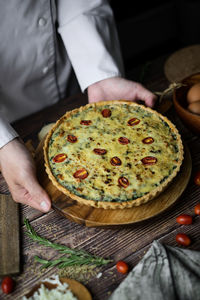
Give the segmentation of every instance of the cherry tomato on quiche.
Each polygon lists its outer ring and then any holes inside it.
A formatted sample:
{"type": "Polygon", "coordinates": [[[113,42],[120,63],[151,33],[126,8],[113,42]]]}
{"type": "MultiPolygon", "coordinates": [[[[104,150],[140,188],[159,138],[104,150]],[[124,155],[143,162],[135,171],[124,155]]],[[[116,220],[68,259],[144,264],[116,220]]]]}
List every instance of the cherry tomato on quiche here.
{"type": "Polygon", "coordinates": [[[194,178],[194,183],[198,186],[200,186],[200,171],[197,171],[194,178]]]}
{"type": "Polygon", "coordinates": [[[148,138],[145,138],[141,141],[145,144],[150,144],[154,142],[154,139],[151,137],[146,137],[148,138]]]}
{"type": "Polygon", "coordinates": [[[119,137],[118,140],[120,144],[125,145],[131,142],[130,141],[128,138],[124,137],[119,137]]]}
{"type": "Polygon", "coordinates": [[[110,117],[111,115],[111,110],[109,109],[103,109],[102,112],[101,112],[103,117],[106,118],[110,117]]]}
{"type": "Polygon", "coordinates": [[[127,188],[129,185],[129,181],[125,176],[124,178],[123,176],[119,178],[118,181],[119,185],[122,187],[127,188]]]}
{"type": "Polygon", "coordinates": [[[139,124],[140,122],[140,120],[136,118],[133,118],[129,120],[128,123],[129,126],[134,126],[139,124]]]}
{"type": "Polygon", "coordinates": [[[116,265],[117,271],[123,274],[126,274],[128,272],[129,268],[127,263],[123,261],[118,261],[116,265]]]}
{"type": "Polygon", "coordinates": [[[144,165],[152,165],[156,163],[157,162],[157,158],[152,156],[149,156],[145,157],[142,159],[141,160],[144,165]]]}
{"type": "Polygon", "coordinates": [[[93,149],[93,152],[98,155],[103,155],[107,153],[107,150],[105,149],[104,149],[97,148],[93,149]]]}
{"type": "Polygon", "coordinates": [[[88,177],[89,174],[86,169],[83,168],[78,170],[73,174],[74,178],[80,179],[84,179],[88,177]]]}
{"type": "Polygon", "coordinates": [[[119,157],[115,156],[116,157],[111,158],[110,163],[114,166],[120,166],[122,163],[119,157]]]}
{"type": "Polygon", "coordinates": [[[80,124],[83,125],[87,126],[92,124],[92,121],[90,120],[82,120],[81,119],[80,124]]]}
{"type": "Polygon", "coordinates": [[[189,246],[191,244],[191,240],[187,235],[183,233],[180,233],[176,235],[176,242],[181,245],[185,246],[189,246]]]}
{"type": "Polygon", "coordinates": [[[59,153],[61,154],[57,154],[53,159],[53,162],[58,163],[60,163],[64,161],[67,157],[68,156],[64,153],[59,153]]]}
{"type": "Polygon", "coordinates": [[[177,223],[184,225],[188,225],[192,224],[192,216],[185,214],[181,214],[183,215],[179,215],[176,219],[177,223]]]}
{"type": "Polygon", "coordinates": [[[1,286],[3,293],[8,294],[12,292],[13,291],[14,283],[13,279],[11,277],[7,276],[2,280],[1,286]]]}
{"type": "Polygon", "coordinates": [[[78,139],[77,138],[76,136],[72,135],[68,135],[67,137],[67,141],[71,143],[76,143],[78,139]]]}
{"type": "Polygon", "coordinates": [[[196,215],[200,215],[200,203],[198,203],[195,207],[195,209],[194,207],[195,213],[196,215]]]}

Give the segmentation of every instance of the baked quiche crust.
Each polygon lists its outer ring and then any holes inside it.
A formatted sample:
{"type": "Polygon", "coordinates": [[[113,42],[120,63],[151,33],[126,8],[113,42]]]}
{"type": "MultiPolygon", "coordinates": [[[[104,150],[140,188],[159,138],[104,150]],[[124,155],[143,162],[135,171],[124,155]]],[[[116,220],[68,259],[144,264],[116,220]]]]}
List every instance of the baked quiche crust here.
{"type": "Polygon", "coordinates": [[[84,205],[100,208],[111,209],[119,209],[128,208],[146,203],[156,197],[168,186],[179,171],[183,160],[183,147],[180,135],[177,129],[166,117],[147,107],[128,101],[118,100],[116,101],[104,101],[86,105],[68,112],[58,120],[45,138],[44,147],[44,156],[46,172],[54,186],[72,199],[84,205]]]}

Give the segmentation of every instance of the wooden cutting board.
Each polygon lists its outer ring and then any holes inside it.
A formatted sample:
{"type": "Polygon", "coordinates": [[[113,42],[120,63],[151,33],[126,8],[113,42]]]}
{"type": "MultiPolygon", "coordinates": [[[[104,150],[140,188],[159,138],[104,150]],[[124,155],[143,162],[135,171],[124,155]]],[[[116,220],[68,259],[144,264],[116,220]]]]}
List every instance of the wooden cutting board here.
{"type": "Polygon", "coordinates": [[[19,207],[17,203],[13,201],[11,195],[0,194],[0,276],[10,275],[19,273],[20,269],[20,241],[19,214],[19,207]]]}
{"type": "Polygon", "coordinates": [[[149,202],[140,206],[131,208],[114,210],[110,209],[93,208],[88,206],[82,205],[71,199],[58,190],[53,185],[46,174],[44,166],[43,147],[43,142],[41,142],[36,150],[35,158],[37,167],[38,179],[41,184],[50,196],[52,200],[52,204],[53,208],[65,217],[80,224],[83,224],[89,227],[101,226],[122,225],[132,224],[141,221],[148,219],[159,214],[171,206],[181,195],[185,189],[190,178],[192,166],[191,158],[189,150],[187,146],[185,146],[185,157],[180,171],[169,187],[161,194],[156,198],[149,202]]]}

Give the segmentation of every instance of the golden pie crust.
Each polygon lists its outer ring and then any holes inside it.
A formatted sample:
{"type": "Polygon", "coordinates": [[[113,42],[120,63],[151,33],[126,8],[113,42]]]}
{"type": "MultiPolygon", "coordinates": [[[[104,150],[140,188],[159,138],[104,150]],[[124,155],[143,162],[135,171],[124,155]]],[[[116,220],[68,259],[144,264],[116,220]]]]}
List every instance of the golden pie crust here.
{"type": "Polygon", "coordinates": [[[107,209],[122,209],[141,205],[151,200],[163,192],[180,170],[183,159],[183,147],[180,135],[177,129],[167,118],[155,111],[142,105],[122,100],[116,101],[103,101],[86,105],[68,112],[57,121],[45,139],[44,148],[44,155],[46,171],[51,181],[56,188],[71,198],[84,205],[107,209]]]}

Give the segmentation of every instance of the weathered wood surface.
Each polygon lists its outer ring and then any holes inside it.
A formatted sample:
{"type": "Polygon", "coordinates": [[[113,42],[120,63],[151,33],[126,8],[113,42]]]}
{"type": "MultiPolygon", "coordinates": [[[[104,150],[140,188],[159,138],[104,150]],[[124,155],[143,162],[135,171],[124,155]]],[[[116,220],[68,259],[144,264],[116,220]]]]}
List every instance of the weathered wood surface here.
{"type": "MultiPolygon", "coordinates": [[[[191,178],[185,191],[172,207],[151,219],[130,225],[107,227],[87,227],[68,220],[53,210],[47,214],[43,214],[27,206],[20,206],[21,224],[21,247],[22,251],[21,264],[22,270],[21,274],[15,277],[16,283],[15,291],[11,295],[5,296],[0,292],[0,299],[19,299],[41,280],[53,274],[58,274],[58,269],[54,268],[40,271],[40,265],[34,263],[34,256],[37,255],[46,259],[54,259],[59,257],[58,253],[54,250],[38,245],[27,237],[24,232],[23,220],[25,216],[30,220],[31,224],[39,234],[53,241],[67,245],[73,248],[79,248],[104,257],[111,257],[114,261],[101,269],[102,275],[99,279],[94,276],[82,281],[92,294],[94,300],[106,300],[109,296],[125,277],[125,275],[120,274],[116,271],[115,264],[118,260],[123,259],[130,265],[130,268],[134,267],[144,255],[149,248],[153,240],[158,240],[163,243],[173,246],[177,246],[175,237],[178,232],[183,232],[189,235],[192,239],[192,243],[190,249],[200,250],[200,217],[194,215],[194,207],[200,200],[200,188],[193,183],[194,174],[200,167],[200,139],[189,131],[178,118],[172,106],[166,114],[171,121],[175,123],[181,134],[183,139],[187,144],[191,154],[192,162],[192,171],[191,178]],[[176,223],[176,217],[183,213],[191,214],[194,218],[193,225],[185,226],[176,223]]],[[[43,125],[54,121],[68,110],[86,104],[86,97],[81,94],[71,98],[32,116],[16,123],[15,127],[25,140],[30,139],[34,140],[34,145],[37,145],[37,134],[43,125]]],[[[143,78],[143,82],[147,87],[153,91],[162,91],[167,88],[169,83],[164,76],[163,71],[163,67],[166,57],[161,57],[151,63],[143,78]]],[[[136,81],[140,80],[141,68],[139,67],[129,73],[127,77],[136,81]]],[[[6,191],[6,187],[1,178],[0,185],[2,190],[6,191]]]]}
{"type": "Polygon", "coordinates": [[[0,276],[2,276],[14,274],[18,274],[20,270],[20,242],[19,237],[20,239],[19,233],[20,229],[19,222],[19,205],[13,201],[11,195],[0,194],[0,276]]]}

